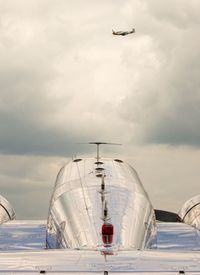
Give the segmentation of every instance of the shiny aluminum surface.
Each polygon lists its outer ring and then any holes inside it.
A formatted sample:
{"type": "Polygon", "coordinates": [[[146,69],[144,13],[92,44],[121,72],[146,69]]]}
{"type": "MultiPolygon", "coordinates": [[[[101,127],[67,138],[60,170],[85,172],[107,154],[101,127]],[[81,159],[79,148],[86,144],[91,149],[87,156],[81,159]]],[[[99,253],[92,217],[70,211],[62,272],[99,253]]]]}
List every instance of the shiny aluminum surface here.
{"type": "Polygon", "coordinates": [[[49,211],[47,234],[47,246],[50,248],[62,248],[93,249],[101,249],[104,245],[102,241],[101,228],[105,220],[114,226],[114,233],[112,245],[112,249],[141,249],[145,247],[149,247],[155,242],[155,220],[153,208],[135,170],[127,164],[119,160],[101,158],[99,162],[94,158],[78,159],[70,162],[61,169],[57,177],[49,211]],[[108,218],[104,217],[105,208],[107,208],[108,218]],[[102,184],[103,180],[105,185],[105,190],[102,191],[102,184]]]}
{"type": "Polygon", "coordinates": [[[185,223],[191,225],[200,230],[200,195],[196,195],[198,196],[193,197],[187,201],[185,203],[179,212],[179,216],[182,220],[185,223]]]}
{"type": "MultiPolygon", "coordinates": [[[[46,242],[45,244],[46,236],[46,221],[44,220],[33,221],[33,220],[18,220],[14,221],[11,221],[1,225],[0,228],[0,252],[15,251],[31,251],[29,250],[36,251],[34,250],[46,251],[46,242]]],[[[157,222],[157,244],[156,248],[148,251],[156,251],[160,250],[167,251],[200,251],[200,231],[189,225],[183,223],[157,222]]]]}
{"type": "Polygon", "coordinates": [[[2,196],[0,196],[0,224],[2,224],[8,221],[15,219],[15,212],[13,208],[6,198],[2,196]]]}
{"type": "Polygon", "coordinates": [[[97,251],[59,250],[44,250],[42,251],[32,251],[24,253],[25,252],[0,253],[0,273],[4,275],[13,274],[33,274],[55,274],[59,275],[63,274],[78,275],[94,274],[101,275],[106,275],[105,270],[108,274],[123,275],[133,274],[138,275],[146,275],[153,274],[166,275],[170,274],[172,275],[179,274],[198,275],[200,268],[200,253],[194,252],[183,252],[149,251],[120,251],[106,259],[97,251]]]}

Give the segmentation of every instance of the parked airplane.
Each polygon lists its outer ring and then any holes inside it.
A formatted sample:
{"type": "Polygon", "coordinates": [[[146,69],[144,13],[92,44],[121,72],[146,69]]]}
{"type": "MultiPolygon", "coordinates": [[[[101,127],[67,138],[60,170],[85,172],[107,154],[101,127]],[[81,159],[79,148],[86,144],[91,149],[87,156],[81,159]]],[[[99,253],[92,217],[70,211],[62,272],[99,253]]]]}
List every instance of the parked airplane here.
{"type": "Polygon", "coordinates": [[[112,30],[112,34],[115,35],[119,35],[124,36],[130,34],[135,33],[135,29],[134,28],[130,31],[116,31],[112,30]]]}
{"type": "Polygon", "coordinates": [[[93,158],[75,158],[61,168],[58,174],[52,194],[47,221],[20,221],[15,219],[15,213],[8,201],[0,196],[0,215],[1,219],[0,232],[0,273],[7,274],[39,274],[49,273],[53,274],[64,273],[69,274],[121,274],[164,274],[200,274],[200,194],[186,202],[178,214],[160,210],[155,211],[145,190],[136,172],[131,166],[120,159],[105,158],[100,156],[99,149],[101,142],[91,142],[97,145],[97,156],[93,158]]]}

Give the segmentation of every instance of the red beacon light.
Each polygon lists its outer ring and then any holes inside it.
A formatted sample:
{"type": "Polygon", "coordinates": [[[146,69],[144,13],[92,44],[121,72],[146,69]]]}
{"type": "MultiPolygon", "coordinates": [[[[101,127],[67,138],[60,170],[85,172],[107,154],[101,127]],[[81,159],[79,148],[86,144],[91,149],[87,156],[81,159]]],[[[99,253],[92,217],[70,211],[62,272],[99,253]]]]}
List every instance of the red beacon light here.
{"type": "Polygon", "coordinates": [[[113,225],[109,223],[104,223],[102,226],[102,237],[103,243],[108,245],[112,244],[113,239],[114,229],[113,225]]]}

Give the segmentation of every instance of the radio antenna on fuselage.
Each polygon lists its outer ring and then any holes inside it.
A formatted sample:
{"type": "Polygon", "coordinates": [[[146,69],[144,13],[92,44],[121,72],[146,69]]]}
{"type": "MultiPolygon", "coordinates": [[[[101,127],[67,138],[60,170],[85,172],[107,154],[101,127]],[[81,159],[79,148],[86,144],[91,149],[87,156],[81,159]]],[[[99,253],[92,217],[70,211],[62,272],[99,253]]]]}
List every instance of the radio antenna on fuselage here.
{"type": "Polygon", "coordinates": [[[100,158],[100,152],[99,154],[100,150],[99,149],[100,145],[123,145],[121,144],[115,143],[101,142],[88,142],[88,144],[93,144],[97,146],[97,158],[96,156],[98,162],[100,158]]]}

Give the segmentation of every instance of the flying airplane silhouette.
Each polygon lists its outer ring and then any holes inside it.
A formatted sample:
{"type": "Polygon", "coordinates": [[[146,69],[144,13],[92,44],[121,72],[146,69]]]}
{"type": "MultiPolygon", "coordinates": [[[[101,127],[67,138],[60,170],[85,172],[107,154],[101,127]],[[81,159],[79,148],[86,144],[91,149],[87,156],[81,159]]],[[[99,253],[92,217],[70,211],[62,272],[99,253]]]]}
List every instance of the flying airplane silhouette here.
{"type": "Polygon", "coordinates": [[[116,31],[112,30],[112,34],[115,35],[119,35],[124,36],[135,33],[135,29],[134,28],[130,31],[116,31]]]}
{"type": "Polygon", "coordinates": [[[158,275],[167,274],[198,274],[200,270],[200,194],[185,203],[178,214],[161,210],[155,210],[134,168],[122,160],[115,158],[105,158],[100,155],[99,147],[109,143],[101,142],[89,142],[97,147],[96,156],[88,158],[82,157],[74,158],[61,168],[57,176],[50,203],[47,221],[17,220],[15,213],[10,203],[0,195],[0,273],[7,274],[56,274],[60,273],[73,274],[113,275],[118,274],[145,274],[149,273],[158,275]]]}

